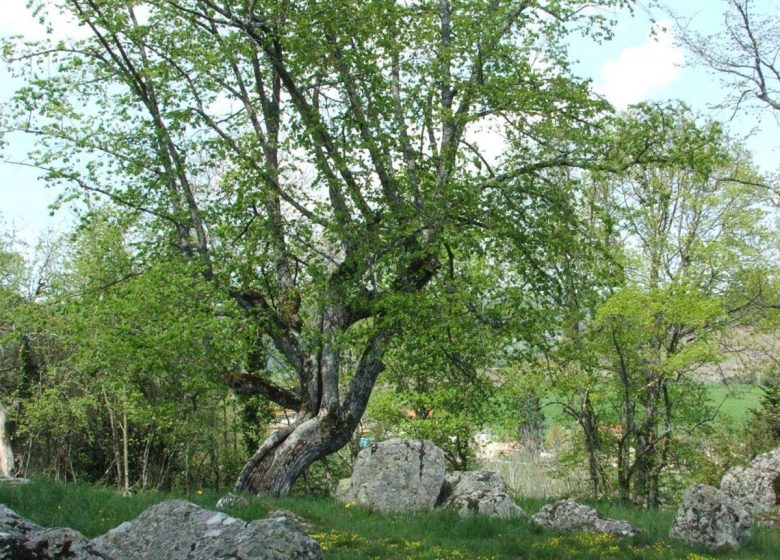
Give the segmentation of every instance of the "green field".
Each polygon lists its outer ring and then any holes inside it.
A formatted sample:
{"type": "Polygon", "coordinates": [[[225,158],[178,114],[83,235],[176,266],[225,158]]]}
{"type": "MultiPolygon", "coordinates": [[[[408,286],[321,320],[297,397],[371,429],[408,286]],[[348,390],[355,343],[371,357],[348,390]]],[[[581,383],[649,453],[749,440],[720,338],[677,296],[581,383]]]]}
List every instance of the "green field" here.
{"type": "Polygon", "coordinates": [[[708,386],[710,397],[710,403],[714,406],[719,407],[720,414],[727,415],[736,420],[742,420],[746,418],[750,410],[755,409],[759,406],[759,402],[762,395],[762,390],[757,385],[743,384],[731,384],[727,385],[719,384],[713,384],[708,386]]]}
{"type": "MultiPolygon", "coordinates": [[[[503,521],[476,517],[461,519],[451,512],[385,515],[346,506],[329,499],[299,498],[279,500],[252,499],[247,507],[228,510],[232,515],[247,520],[262,518],[272,509],[288,509],[302,516],[312,525],[311,535],[320,542],[328,560],[448,560],[452,559],[491,560],[530,559],[602,559],[699,560],[710,558],[776,559],[780,544],[780,533],[762,529],[755,531],[755,541],[736,554],[714,555],[670,542],[666,537],[674,516],[672,511],[647,512],[614,504],[596,504],[597,509],[609,516],[628,519],[645,530],[646,535],[633,541],[621,542],[609,537],[591,534],[561,535],[533,528],[525,519],[503,521]]],[[[21,514],[44,526],[70,526],[91,537],[102,533],[124,521],[132,519],[151,504],[171,497],[183,497],[211,509],[220,495],[213,491],[200,491],[190,494],[147,493],[130,497],[121,497],[112,490],[85,485],[69,485],[38,481],[25,486],[13,487],[0,485],[0,501],[21,514]]],[[[545,503],[539,500],[518,500],[531,515],[545,503]]]]}
{"type": "MultiPolygon", "coordinates": [[[[718,409],[719,417],[727,416],[731,419],[741,421],[746,418],[750,410],[757,408],[763,391],[755,384],[708,384],[709,404],[718,409]]],[[[570,418],[562,412],[560,405],[551,404],[544,407],[544,412],[547,418],[548,425],[561,424],[570,424],[570,418]]],[[[549,401],[556,400],[550,397],[549,401]]]]}

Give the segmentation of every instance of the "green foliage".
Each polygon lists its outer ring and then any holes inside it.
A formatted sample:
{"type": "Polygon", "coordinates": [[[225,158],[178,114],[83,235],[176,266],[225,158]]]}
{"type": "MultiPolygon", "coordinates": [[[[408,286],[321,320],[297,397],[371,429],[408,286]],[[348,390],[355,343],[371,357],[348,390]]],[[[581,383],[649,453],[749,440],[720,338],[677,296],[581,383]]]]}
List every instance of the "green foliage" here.
{"type": "Polygon", "coordinates": [[[597,310],[593,326],[595,336],[592,347],[596,353],[611,361],[605,365],[612,370],[655,370],[659,374],[665,376],[688,371],[700,365],[717,361],[719,355],[713,345],[713,341],[704,328],[721,317],[722,313],[718,299],[694,293],[684,293],[668,290],[658,290],[647,294],[635,287],[628,287],[612,295],[597,310]],[[678,331],[689,333],[693,340],[677,350],[669,336],[679,336],[678,331]]]}
{"type": "Polygon", "coordinates": [[[389,437],[400,437],[431,440],[443,450],[450,467],[456,470],[467,470],[474,467],[474,435],[486,425],[492,414],[489,398],[483,390],[471,390],[466,386],[440,384],[442,385],[424,392],[406,391],[393,392],[378,390],[370,402],[366,419],[367,433],[379,440],[389,437]]]}
{"type": "Polygon", "coordinates": [[[10,393],[12,387],[16,380],[9,374],[16,364],[19,350],[20,334],[15,324],[15,317],[25,302],[24,294],[24,285],[27,274],[26,265],[15,240],[2,229],[0,233],[0,387],[4,393],[10,393]]]}
{"type": "Polygon", "coordinates": [[[339,480],[349,478],[352,472],[351,467],[354,462],[344,459],[340,453],[329,456],[312,463],[294,485],[290,494],[295,497],[310,497],[328,498],[332,496],[338,485],[339,480]]]}
{"type": "Polygon", "coordinates": [[[546,430],[546,417],[543,405],[543,386],[535,382],[539,379],[529,372],[523,374],[511,370],[499,372],[506,379],[500,386],[496,388],[489,404],[491,414],[490,429],[502,440],[509,440],[516,439],[527,450],[531,452],[538,452],[542,446],[546,430]]]}
{"type": "Polygon", "coordinates": [[[239,417],[239,428],[245,452],[247,455],[251,455],[260,445],[264,437],[264,433],[265,429],[274,418],[272,405],[268,400],[258,395],[238,395],[239,417]]]}
{"type": "MultiPolygon", "coordinates": [[[[320,449],[305,456],[317,459],[347,441],[358,424],[380,370],[405,391],[411,406],[432,406],[462,442],[486,412],[477,404],[463,418],[454,407],[456,393],[472,392],[480,400],[486,382],[475,377],[519,354],[529,355],[558,316],[562,288],[549,271],[566,261],[575,274],[595,255],[575,211],[581,170],[630,166],[642,154],[615,145],[603,134],[612,118],[607,104],[569,72],[566,37],[574,31],[603,40],[612,24],[604,9],[630,7],[630,0],[574,0],[522,4],[509,0],[458,3],[337,0],[327,3],[266,0],[249,3],[197,0],[144,2],[149,21],[139,21],[134,7],[112,0],[98,0],[86,6],[62,5],[92,35],[61,45],[6,44],[1,52],[26,82],[3,112],[3,129],[35,133],[40,143],[30,159],[51,183],[65,185],[67,198],[105,198],[119,215],[134,220],[132,256],[150,264],[177,262],[213,286],[204,301],[233,301],[242,312],[242,338],[253,333],[231,379],[247,393],[260,393],[311,418],[324,419],[320,449]],[[508,147],[501,158],[492,158],[471,136],[498,122],[508,147]],[[278,370],[267,367],[272,356],[282,362],[278,370]]],[[[126,377],[107,391],[111,403],[140,422],[145,414],[131,385],[156,368],[122,336],[100,335],[90,358],[103,369],[117,365],[126,377]],[[128,351],[124,363],[109,347],[128,351]]],[[[286,489],[299,472],[275,473],[265,469],[270,487],[286,489]]],[[[269,461],[269,465],[302,465],[303,461],[269,461]]],[[[123,269],[122,254],[106,268],[123,269]]],[[[95,319],[109,327],[110,319],[97,313],[95,319]]],[[[44,19],[47,3],[35,1],[44,19]]],[[[270,453],[292,451],[277,444],[270,453]]],[[[192,335],[191,324],[175,325],[192,335]]]]}
{"type": "Polygon", "coordinates": [[[15,438],[20,449],[25,449],[25,473],[48,473],[57,478],[85,478],[89,480],[113,480],[120,486],[222,485],[236,474],[241,457],[233,424],[237,409],[222,380],[235,356],[242,353],[242,339],[234,335],[238,324],[231,302],[225,301],[182,260],[136,263],[126,246],[127,229],[98,215],[74,239],[74,250],[44,297],[29,303],[24,312],[16,315],[17,328],[27,333],[30,374],[37,376],[32,387],[19,380],[12,397],[18,401],[15,438]],[[223,428],[203,430],[203,426],[223,428]]]}
{"type": "Polygon", "coordinates": [[[760,413],[764,418],[768,434],[775,443],[780,442],[780,384],[775,383],[771,385],[761,387],[763,394],[760,401],[761,409],[760,413]]]}
{"type": "Polygon", "coordinates": [[[387,355],[385,380],[394,390],[382,390],[370,400],[366,426],[380,437],[399,435],[429,439],[443,449],[450,465],[460,471],[474,465],[474,437],[480,430],[498,423],[513,424],[508,430],[515,436],[519,421],[516,399],[510,398],[502,380],[510,377],[496,367],[519,360],[528,355],[526,348],[538,344],[542,327],[552,321],[549,311],[538,304],[539,295],[497,285],[504,281],[496,264],[481,256],[477,256],[432,282],[429,291],[409,302],[409,309],[394,308],[394,313],[409,313],[407,325],[387,355]]]}

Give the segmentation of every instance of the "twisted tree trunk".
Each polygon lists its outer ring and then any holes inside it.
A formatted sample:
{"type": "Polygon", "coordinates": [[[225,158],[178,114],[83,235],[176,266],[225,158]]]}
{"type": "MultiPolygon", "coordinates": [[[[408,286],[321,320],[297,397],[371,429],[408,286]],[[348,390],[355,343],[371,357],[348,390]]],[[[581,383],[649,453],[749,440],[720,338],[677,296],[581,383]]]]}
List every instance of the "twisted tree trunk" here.
{"type": "MultiPolygon", "coordinates": [[[[337,451],[347,444],[359,424],[378,376],[384,368],[382,360],[386,347],[392,336],[390,331],[380,329],[368,340],[345,395],[341,396],[339,389],[340,353],[335,345],[328,344],[329,335],[323,337],[326,341],[315,357],[300,361],[300,389],[298,393],[283,392],[277,387],[271,388],[268,381],[257,382],[257,378],[243,377],[241,385],[233,384],[238,391],[285,395],[284,399],[276,398],[290,404],[297,402],[298,418],[293,424],[271,433],[249,460],[239,476],[235,486],[236,491],[244,491],[266,496],[283,496],[288,494],[293,484],[312,463],[337,451]]],[[[329,331],[326,324],[324,332],[329,331]]]]}
{"type": "Polygon", "coordinates": [[[235,486],[236,491],[244,491],[259,495],[278,496],[287,495],[295,481],[301,476],[312,463],[338,450],[348,442],[354,430],[342,424],[339,420],[326,413],[315,417],[306,419],[292,426],[281,429],[273,433],[250,459],[240,474],[235,486]]]}

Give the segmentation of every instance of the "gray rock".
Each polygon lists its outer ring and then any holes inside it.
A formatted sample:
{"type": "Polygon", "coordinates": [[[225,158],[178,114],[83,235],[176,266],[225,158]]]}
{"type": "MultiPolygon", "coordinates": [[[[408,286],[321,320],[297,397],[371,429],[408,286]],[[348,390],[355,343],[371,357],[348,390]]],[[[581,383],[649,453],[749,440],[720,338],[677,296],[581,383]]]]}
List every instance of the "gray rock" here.
{"type": "Polygon", "coordinates": [[[289,520],[279,517],[247,523],[220,512],[208,511],[183,499],[164,502],[151,507],[133,521],[125,523],[92,541],[94,546],[122,560],[139,560],[153,558],[157,560],[210,560],[216,558],[230,558],[236,560],[319,560],[323,558],[319,544],[308,536],[289,520]]]}
{"type": "Polygon", "coordinates": [[[749,513],[753,515],[774,510],[780,506],[780,447],[758,456],[746,467],[735,467],[729,470],[723,477],[721,481],[721,490],[730,497],[742,505],[749,513]]]}
{"type": "Polygon", "coordinates": [[[713,551],[735,551],[739,549],[740,544],[751,537],[751,516],[741,505],[719,490],[710,486],[697,484],[687,490],[669,534],[670,538],[682,540],[689,544],[705,547],[713,551]]]}
{"type": "Polygon", "coordinates": [[[13,477],[0,476],[0,484],[11,485],[21,485],[26,484],[30,482],[30,480],[25,478],[13,477]]]}
{"type": "Polygon", "coordinates": [[[525,517],[526,513],[517,505],[509,494],[501,477],[498,473],[491,471],[457,471],[446,475],[442,507],[455,510],[462,518],[473,513],[495,517],[504,518],[525,517]]]}
{"type": "Polygon", "coordinates": [[[531,522],[540,527],[565,532],[583,532],[602,533],[621,538],[630,538],[639,535],[642,531],[638,528],[625,521],[607,518],[593,508],[579,503],[571,499],[566,499],[546,505],[531,517],[531,522]]]}
{"type": "Polygon", "coordinates": [[[780,530],[780,513],[772,512],[763,512],[758,514],[757,514],[752,517],[753,523],[755,525],[775,530],[780,530]]]}
{"type": "Polygon", "coordinates": [[[218,500],[215,506],[219,510],[237,507],[245,507],[249,505],[249,501],[246,497],[233,493],[229,493],[218,500]]]}
{"type": "Polygon", "coordinates": [[[336,496],[347,504],[353,502],[363,506],[385,512],[394,512],[430,510],[435,506],[444,482],[445,470],[445,459],[443,451],[427,440],[411,440],[391,439],[364,449],[359,453],[350,482],[341,484],[336,496]]]}
{"type": "Polygon", "coordinates": [[[334,493],[334,497],[339,500],[346,503],[350,502],[352,489],[352,479],[350,478],[339,479],[334,493]]]}
{"type": "Polygon", "coordinates": [[[82,535],[75,530],[64,528],[56,528],[50,529],[39,526],[23,518],[4,505],[0,504],[0,560],[52,560],[66,558],[73,560],[113,560],[113,556],[98,550],[82,535]]]}
{"type": "Polygon", "coordinates": [[[267,519],[274,519],[278,518],[285,519],[295,525],[302,531],[306,533],[310,532],[312,528],[308,521],[293,512],[285,510],[274,510],[268,513],[267,519]]]}

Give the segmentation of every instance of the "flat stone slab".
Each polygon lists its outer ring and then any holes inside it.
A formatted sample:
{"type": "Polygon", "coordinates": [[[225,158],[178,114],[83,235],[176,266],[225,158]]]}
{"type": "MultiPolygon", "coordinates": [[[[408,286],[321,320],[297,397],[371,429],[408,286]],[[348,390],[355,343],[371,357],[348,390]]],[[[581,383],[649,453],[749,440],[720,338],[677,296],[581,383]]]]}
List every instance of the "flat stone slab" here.
{"type": "Polygon", "coordinates": [[[78,532],[68,528],[44,528],[20,516],[6,506],[0,504],[0,559],[7,560],[58,560],[62,559],[77,560],[117,560],[94,547],[91,542],[78,532]]]}
{"type": "Polygon", "coordinates": [[[540,527],[565,532],[584,532],[601,533],[620,538],[631,538],[643,533],[640,529],[625,521],[609,519],[591,507],[581,504],[571,499],[565,499],[554,503],[546,505],[531,517],[531,522],[540,527]]]}
{"type": "Polygon", "coordinates": [[[229,558],[235,560],[321,560],[323,556],[319,544],[308,536],[296,525],[286,518],[278,517],[255,521],[248,523],[219,512],[210,511],[183,500],[171,500],[152,506],[133,521],[125,523],[92,541],[96,547],[124,560],[211,560],[217,558],[229,558]]]}

